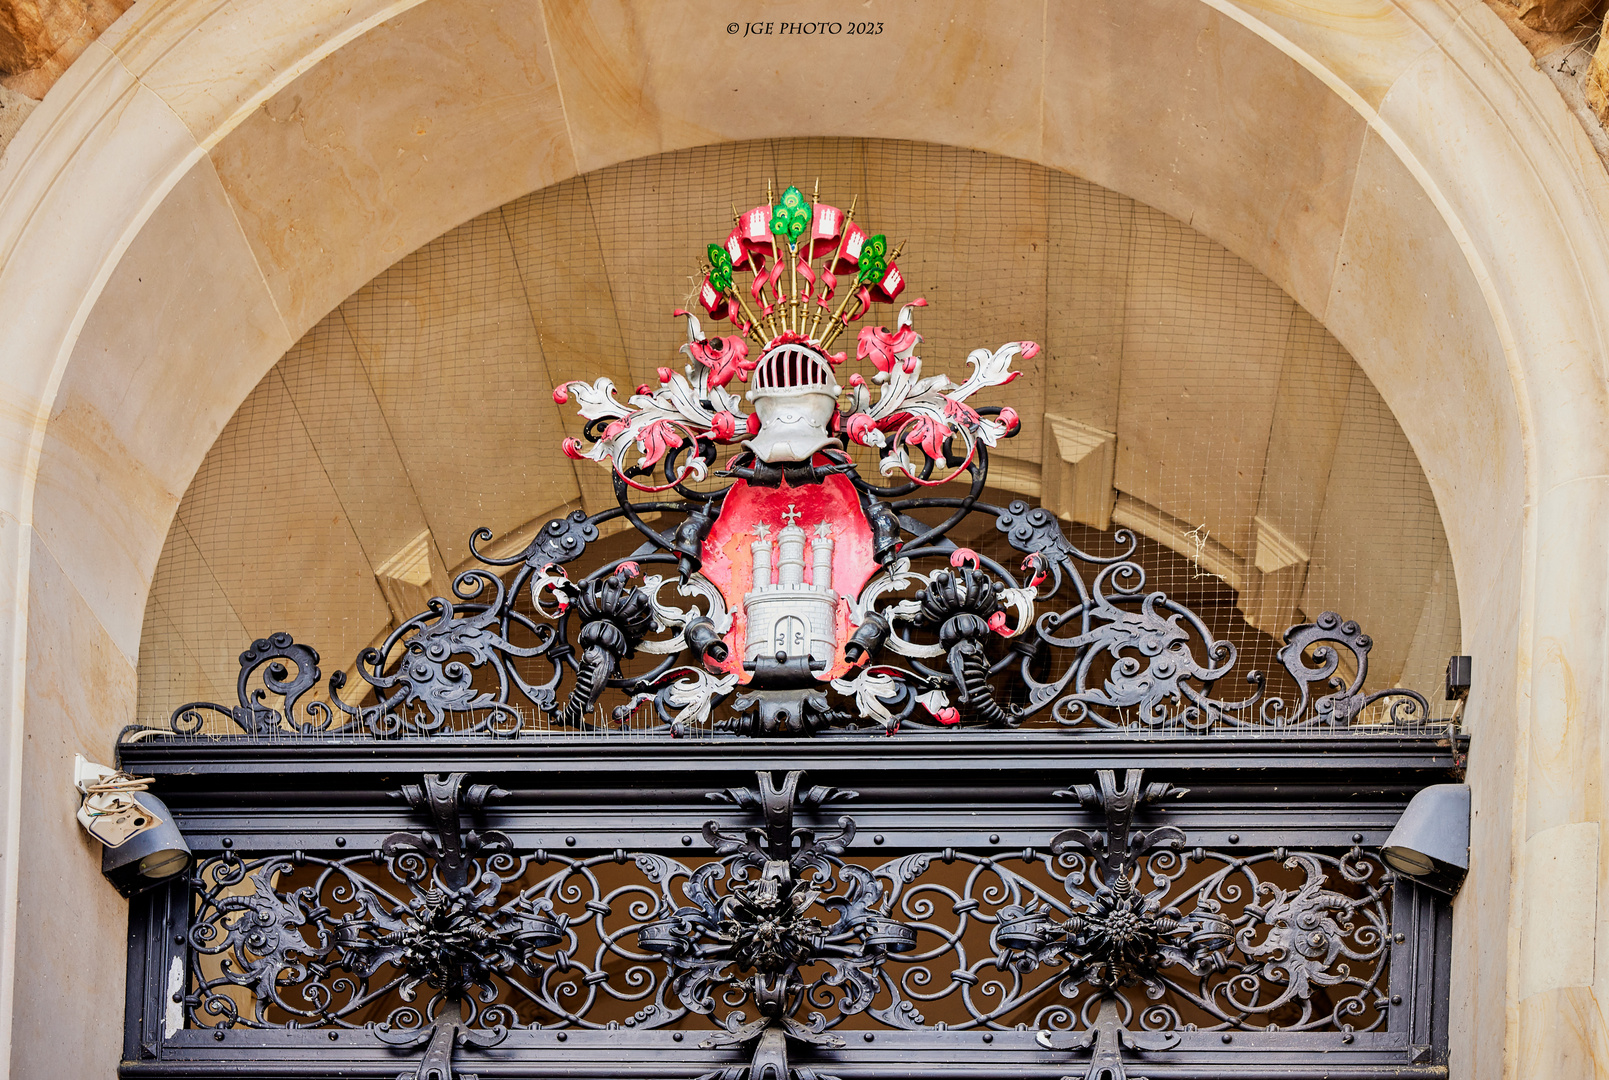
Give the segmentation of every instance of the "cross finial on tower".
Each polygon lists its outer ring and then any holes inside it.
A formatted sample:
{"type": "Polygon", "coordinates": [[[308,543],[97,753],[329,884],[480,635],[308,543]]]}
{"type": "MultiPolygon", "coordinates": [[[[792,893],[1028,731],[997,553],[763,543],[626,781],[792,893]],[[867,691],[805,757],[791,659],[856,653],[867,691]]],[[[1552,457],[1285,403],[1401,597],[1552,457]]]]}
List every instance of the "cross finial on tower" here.
{"type": "Polygon", "coordinates": [[[801,515],[794,504],[790,502],[788,510],[782,515],[787,524],[791,526],[796,524],[798,519],[801,515]]]}

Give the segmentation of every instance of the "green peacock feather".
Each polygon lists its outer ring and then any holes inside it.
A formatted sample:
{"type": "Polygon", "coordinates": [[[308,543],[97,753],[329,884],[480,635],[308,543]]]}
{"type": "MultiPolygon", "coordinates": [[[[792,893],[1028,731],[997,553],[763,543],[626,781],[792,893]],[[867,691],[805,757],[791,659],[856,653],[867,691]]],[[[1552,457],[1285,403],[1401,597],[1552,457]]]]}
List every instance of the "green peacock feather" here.
{"type": "Polygon", "coordinates": [[[727,293],[732,290],[733,266],[730,256],[724,246],[712,243],[708,247],[707,252],[710,263],[709,281],[718,292],[727,293]]]}
{"type": "Polygon", "coordinates": [[[780,200],[774,207],[769,231],[791,244],[796,244],[808,228],[812,219],[812,208],[798,188],[791,185],[783,193],[780,200]]]}
{"type": "Polygon", "coordinates": [[[863,243],[859,254],[857,280],[863,287],[875,284],[881,280],[886,270],[886,259],[888,244],[885,235],[880,234],[867,238],[863,243]]]}

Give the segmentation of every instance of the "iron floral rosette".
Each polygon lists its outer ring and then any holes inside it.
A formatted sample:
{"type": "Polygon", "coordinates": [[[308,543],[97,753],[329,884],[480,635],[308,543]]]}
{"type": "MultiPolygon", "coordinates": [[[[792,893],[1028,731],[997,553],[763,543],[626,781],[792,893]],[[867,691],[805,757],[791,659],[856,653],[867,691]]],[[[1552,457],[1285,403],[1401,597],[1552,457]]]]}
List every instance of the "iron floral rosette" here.
{"type": "Polygon", "coordinates": [[[232,851],[199,864],[191,877],[200,905],[187,935],[198,983],[183,999],[192,1016],[217,1018],[219,1027],[274,1027],[269,1010],[293,1017],[289,1026],[355,1026],[352,1017],[394,993],[401,1002],[380,1023],[369,1023],[377,1040],[402,1051],[423,1048],[422,1060],[398,1080],[475,1080],[474,1075],[454,1071],[453,1054],[457,1046],[492,1047],[503,1041],[518,1018],[502,999],[499,984],[516,975],[538,977],[544,972],[540,951],[566,940],[570,917],[555,912],[552,899],[516,888],[529,859],[515,856],[507,834],[475,825],[465,829],[462,815],[481,820],[487,801],[508,794],[489,784],[470,784],[466,773],[426,776],[395,793],[431,822],[427,829],[390,833],[373,854],[344,861],[323,859],[300,851],[248,861],[232,851]],[[276,885],[282,877],[311,871],[315,883],[296,887],[276,885]],[[253,1014],[242,1016],[235,987],[251,989],[253,1014]],[[383,875],[359,869],[358,862],[382,865],[383,875]]]}
{"type": "Polygon", "coordinates": [[[1129,770],[1124,789],[1118,789],[1112,771],[1100,771],[1100,790],[1084,784],[1062,793],[1106,814],[1109,828],[1092,832],[1075,828],[1062,831],[1051,842],[1052,856],[1081,851],[1088,869],[1071,871],[1061,882],[1076,909],[1065,919],[1057,922],[1047,904],[1032,904],[1002,908],[997,939],[1015,969],[1030,970],[1042,963],[1067,963],[1067,983],[1086,983],[1105,997],[1129,986],[1143,986],[1150,997],[1159,997],[1166,991],[1158,976],[1162,967],[1178,965],[1199,976],[1228,968],[1225,955],[1233,945],[1232,928],[1214,898],[1202,896],[1188,916],[1167,902],[1173,880],[1161,876],[1151,889],[1141,889],[1141,859],[1157,850],[1177,851],[1187,839],[1182,831],[1170,825],[1142,831],[1131,829],[1132,814],[1137,807],[1186,793],[1163,782],[1141,787],[1141,770],[1129,770]]]}
{"type": "Polygon", "coordinates": [[[1003,907],[996,936],[1005,965],[1024,972],[1043,964],[1066,964],[1064,994],[1082,983],[1092,987],[1095,1014],[1084,1031],[1041,1031],[1036,1038],[1046,1048],[1092,1050],[1087,1080],[1126,1080],[1122,1049],[1157,1052],[1178,1045],[1176,1032],[1130,1029],[1131,1007],[1119,994],[1123,988],[1142,985],[1147,996],[1158,1000],[1168,990],[1160,974],[1164,967],[1180,967],[1199,977],[1227,970],[1234,942],[1233,927],[1214,898],[1199,895],[1189,915],[1167,902],[1174,881],[1166,875],[1154,875],[1151,889],[1141,888],[1142,862],[1154,851],[1176,852],[1185,844],[1185,833],[1172,825],[1143,830],[1132,828],[1137,809],[1186,792],[1166,783],[1143,784],[1143,771],[1128,769],[1122,789],[1111,770],[1098,771],[1099,787],[1083,784],[1057,794],[1075,797],[1084,807],[1104,813],[1107,829],[1092,831],[1072,827],[1056,835],[1049,846],[1054,857],[1075,854],[1076,866],[1061,882],[1075,907],[1065,920],[1055,920],[1047,904],[1003,907]]]}
{"type": "Polygon", "coordinates": [[[758,773],[759,790],[734,789],[711,796],[763,813],[766,825],[738,830],[706,821],[703,834],[720,858],[695,869],[681,888],[689,903],[638,931],[639,948],[662,957],[673,973],[670,985],[683,1006],[695,1013],[711,1015],[718,1005],[752,1003],[758,1015],[751,1021],[740,1008],[727,1014],[721,1031],[700,1043],[706,1048],[755,1045],[752,1064],[708,1073],[709,1080],[734,1080],[741,1075],[774,1075],[802,1080],[827,1080],[812,1070],[788,1065],[788,1039],[826,1048],[842,1048],[844,1040],[827,1029],[824,1009],[834,1006],[839,1019],[868,1010],[881,985],[881,971],[889,955],[914,949],[916,932],[888,915],[889,900],[871,871],[840,859],[856,833],[854,819],[840,815],[832,832],[793,826],[795,811],[814,811],[832,799],[854,798],[856,794],[816,785],[800,793],[801,772],[793,771],[778,786],[769,773],[758,773]],[[808,1024],[797,1017],[806,1007],[812,1010],[808,1024]]]}

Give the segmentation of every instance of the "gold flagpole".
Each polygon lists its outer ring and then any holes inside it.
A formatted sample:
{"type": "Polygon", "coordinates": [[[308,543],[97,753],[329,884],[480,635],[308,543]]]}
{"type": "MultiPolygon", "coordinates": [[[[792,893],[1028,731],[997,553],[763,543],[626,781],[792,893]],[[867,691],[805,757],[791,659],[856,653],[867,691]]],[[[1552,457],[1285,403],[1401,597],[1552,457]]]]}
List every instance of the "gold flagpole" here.
{"type": "MultiPolygon", "coordinates": [[[[831,324],[826,337],[821,346],[824,352],[842,331],[847,328],[847,318],[844,322],[831,324]]],[[[886,262],[885,267],[894,265],[902,252],[906,241],[902,240],[896,247],[886,262]]],[[[835,320],[839,317],[835,314],[835,320]]],[[[871,287],[869,282],[867,288],[871,287]]],[[[843,304],[839,309],[842,310],[843,304]]],[[[848,299],[846,296],[846,304],[848,299]]]]}
{"type": "MultiPolygon", "coordinates": [[[[780,291],[780,275],[772,284],[772,296],[775,301],[776,323],[784,331],[788,330],[786,303],[780,291]]],[[[767,208],[774,219],[775,203],[775,197],[773,188],[774,178],[767,183],[767,208]]],[[[766,226],[773,243],[773,251],[774,261],[777,257],[777,234],[771,230],[770,220],[766,226]]]]}
{"type": "Polygon", "coordinates": [[[857,276],[849,290],[829,320],[828,327],[823,336],[820,347],[824,352],[829,347],[832,340],[837,336],[837,332],[841,327],[838,321],[845,311],[848,305],[857,296],[859,281],[857,276]]]}
{"type": "Polygon", "coordinates": [[[790,238],[787,242],[789,257],[789,293],[786,304],[786,321],[789,332],[795,331],[795,320],[798,304],[798,280],[797,269],[799,261],[799,245],[797,241],[790,238]]]}
{"type": "Polygon", "coordinates": [[[763,344],[764,340],[762,328],[741,296],[741,292],[734,283],[732,290],[728,295],[736,301],[749,325],[748,333],[752,334],[757,343],[763,344]]]}
{"type": "MultiPolygon", "coordinates": [[[[802,236],[804,247],[803,251],[805,267],[808,273],[812,259],[814,220],[819,200],[819,175],[814,182],[809,214],[802,236]]],[[[808,310],[801,298],[796,278],[793,304],[794,320],[794,331],[797,335],[803,331],[805,320],[808,315],[808,310]]],[[[794,261],[797,266],[797,256],[794,261]]]]}

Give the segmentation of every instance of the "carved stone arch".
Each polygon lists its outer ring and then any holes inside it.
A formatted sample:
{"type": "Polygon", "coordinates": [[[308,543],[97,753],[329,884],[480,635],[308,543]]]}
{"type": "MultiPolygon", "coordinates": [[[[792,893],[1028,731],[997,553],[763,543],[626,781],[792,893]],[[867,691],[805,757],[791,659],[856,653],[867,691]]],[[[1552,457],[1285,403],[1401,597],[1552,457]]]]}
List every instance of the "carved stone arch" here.
{"type": "MultiPolygon", "coordinates": [[[[1530,60],[1480,4],[1411,0],[1360,8],[1356,24],[1306,12],[1179,1],[1107,8],[1064,5],[955,17],[981,40],[1002,26],[1043,27],[1046,37],[1014,37],[977,63],[1012,79],[894,77],[900,92],[849,115],[773,109],[782,87],[734,52],[731,78],[751,86],[752,115],[677,95],[703,81],[666,75],[666,50],[697,58],[682,38],[619,15],[596,26],[551,10],[517,47],[461,63],[476,28],[457,4],[138,5],[71,68],[11,144],[0,168],[0,322],[9,328],[3,517],[7,738],[1,1008],[18,1073],[97,1076],[115,1051],[98,999],[19,981],[52,963],[88,964],[122,934],[121,913],[76,835],[58,778],[76,748],[99,753],[130,713],[139,611],[174,505],[224,418],[299,333],[394,256],[504,199],[606,161],[701,142],[783,132],[917,134],[1069,168],[1193,222],[1282,284],[1349,347],[1402,421],[1434,485],[1463,582],[1467,651],[1488,658],[1467,721],[1487,743],[1475,762],[1479,909],[1458,924],[1467,952],[1455,988],[1460,1075],[1497,1075],[1505,1041],[1522,1076],[1592,1053],[1596,970],[1571,948],[1517,966],[1509,942],[1552,940],[1506,901],[1531,894],[1530,851],[1596,867],[1596,756],[1586,708],[1603,695],[1604,403],[1605,177],[1583,133],[1530,60]],[[420,99],[458,101],[465,111],[420,124],[420,99]],[[108,1035],[70,1048],[51,1037],[57,1023],[108,1035]],[[1198,44],[1235,62],[1189,66],[1198,44]],[[412,87],[416,96],[365,92],[385,84],[412,87]]],[[[1598,924],[1595,875],[1546,907],[1560,927],[1598,924]]],[[[928,70],[920,53],[900,53],[896,74],[928,70]]],[[[912,42],[939,40],[941,27],[910,22],[912,42]]]]}

